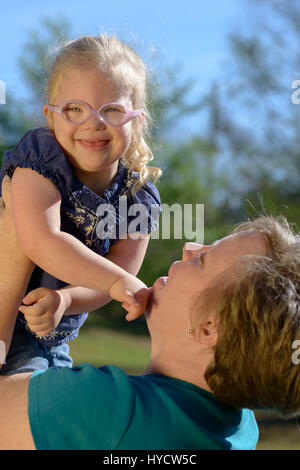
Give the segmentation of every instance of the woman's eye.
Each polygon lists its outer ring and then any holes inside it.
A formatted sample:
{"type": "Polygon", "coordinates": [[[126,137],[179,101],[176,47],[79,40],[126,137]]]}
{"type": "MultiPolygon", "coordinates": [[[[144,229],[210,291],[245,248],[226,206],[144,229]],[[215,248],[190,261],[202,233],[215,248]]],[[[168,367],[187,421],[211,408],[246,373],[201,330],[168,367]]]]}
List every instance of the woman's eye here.
{"type": "Polygon", "coordinates": [[[207,252],[203,252],[200,254],[199,261],[202,265],[204,265],[204,260],[206,253],[207,252]]]}

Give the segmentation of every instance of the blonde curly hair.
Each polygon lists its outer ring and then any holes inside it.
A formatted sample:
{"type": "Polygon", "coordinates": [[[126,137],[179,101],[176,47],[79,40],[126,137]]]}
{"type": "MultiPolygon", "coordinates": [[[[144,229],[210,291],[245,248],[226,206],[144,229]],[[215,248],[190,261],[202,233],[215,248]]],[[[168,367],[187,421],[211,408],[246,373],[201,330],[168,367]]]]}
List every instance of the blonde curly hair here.
{"type": "Polygon", "coordinates": [[[150,137],[151,118],[147,106],[147,77],[145,65],[141,58],[127,45],[122,42],[115,36],[109,36],[105,34],[97,36],[83,36],[75,40],[69,41],[60,46],[56,51],[49,76],[47,94],[48,104],[54,104],[60,80],[65,70],[69,68],[90,66],[98,68],[101,72],[109,74],[123,86],[132,91],[130,98],[134,109],[144,108],[145,118],[142,123],[135,119],[132,122],[132,136],[130,145],[126,153],[121,159],[123,165],[133,171],[138,173],[138,177],[132,189],[135,193],[150,177],[155,183],[161,174],[161,169],[147,165],[153,158],[153,154],[146,140],[150,137]]]}

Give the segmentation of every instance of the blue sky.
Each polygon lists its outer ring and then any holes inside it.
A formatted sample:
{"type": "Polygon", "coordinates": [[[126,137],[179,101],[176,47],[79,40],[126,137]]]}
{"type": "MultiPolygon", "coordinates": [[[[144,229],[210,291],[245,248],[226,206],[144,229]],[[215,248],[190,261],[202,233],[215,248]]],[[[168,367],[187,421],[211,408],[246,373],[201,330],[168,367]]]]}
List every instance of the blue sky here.
{"type": "Polygon", "coordinates": [[[217,0],[112,0],[46,0],[42,2],[38,0],[15,0],[11,2],[1,0],[0,57],[0,79],[6,83],[7,92],[26,99],[27,93],[22,77],[19,71],[17,58],[21,55],[30,30],[34,29],[42,32],[40,17],[49,16],[53,19],[63,16],[71,22],[74,37],[86,34],[97,34],[100,30],[119,34],[124,38],[134,38],[143,44],[152,44],[164,63],[181,66],[181,76],[195,79],[195,94],[197,90],[207,89],[207,83],[218,76],[218,71],[226,54],[227,45],[226,38],[228,32],[237,19],[240,6],[240,0],[228,0],[221,2],[217,0]]]}

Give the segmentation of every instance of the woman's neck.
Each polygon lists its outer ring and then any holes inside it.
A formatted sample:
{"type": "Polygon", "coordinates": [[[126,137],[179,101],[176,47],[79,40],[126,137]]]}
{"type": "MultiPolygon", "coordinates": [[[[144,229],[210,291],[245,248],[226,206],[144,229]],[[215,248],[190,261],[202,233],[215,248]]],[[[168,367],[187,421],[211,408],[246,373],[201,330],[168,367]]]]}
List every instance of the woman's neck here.
{"type": "Polygon", "coordinates": [[[192,362],[180,358],[178,359],[170,357],[163,357],[160,354],[158,357],[151,357],[149,364],[142,375],[159,374],[169,377],[176,378],[191,383],[212,393],[204,377],[205,371],[211,359],[207,360],[203,357],[203,361],[198,357],[192,362]]]}

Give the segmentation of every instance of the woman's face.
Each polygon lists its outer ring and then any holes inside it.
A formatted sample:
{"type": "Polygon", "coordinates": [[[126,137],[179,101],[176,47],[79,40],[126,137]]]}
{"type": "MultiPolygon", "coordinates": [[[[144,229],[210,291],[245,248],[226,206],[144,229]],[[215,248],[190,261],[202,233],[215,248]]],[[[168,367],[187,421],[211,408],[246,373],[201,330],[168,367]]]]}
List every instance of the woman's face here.
{"type": "Polygon", "coordinates": [[[146,314],[149,330],[153,340],[153,336],[162,339],[171,337],[176,338],[182,334],[186,334],[191,327],[191,301],[196,300],[217,276],[226,271],[234,273],[233,268],[240,256],[251,255],[265,255],[265,247],[263,235],[255,231],[244,231],[224,238],[211,245],[186,244],[183,250],[182,260],[174,262],[169,268],[168,277],[162,277],[156,280],[152,288],[150,302],[146,314]]]}

